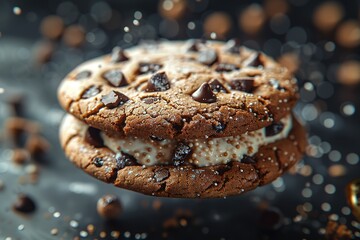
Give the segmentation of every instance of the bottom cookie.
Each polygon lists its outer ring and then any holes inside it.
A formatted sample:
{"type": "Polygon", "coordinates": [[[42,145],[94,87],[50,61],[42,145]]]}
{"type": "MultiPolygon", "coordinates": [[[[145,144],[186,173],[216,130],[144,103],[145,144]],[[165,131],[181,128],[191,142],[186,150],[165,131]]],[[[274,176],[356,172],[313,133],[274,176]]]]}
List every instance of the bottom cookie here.
{"type": "Polygon", "coordinates": [[[248,159],[244,159],[243,162],[235,161],[224,164],[202,167],[196,167],[191,165],[181,166],[166,165],[160,166],[147,166],[123,164],[119,167],[119,157],[112,151],[106,147],[97,148],[85,141],[83,128],[85,124],[68,114],[63,121],[60,131],[60,140],[66,154],[73,163],[89,174],[105,182],[113,184],[119,187],[149,195],[165,197],[184,198],[212,198],[236,195],[243,193],[269,183],[273,181],[300,160],[305,150],[306,144],[306,134],[303,127],[293,118],[293,127],[287,138],[260,147],[257,153],[248,159]]]}

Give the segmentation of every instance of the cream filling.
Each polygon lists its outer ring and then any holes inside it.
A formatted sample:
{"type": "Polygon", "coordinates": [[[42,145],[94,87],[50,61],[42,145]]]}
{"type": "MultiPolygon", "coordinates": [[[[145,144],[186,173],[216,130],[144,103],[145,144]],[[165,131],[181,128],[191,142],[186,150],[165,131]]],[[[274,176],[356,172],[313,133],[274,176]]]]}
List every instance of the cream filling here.
{"type": "MultiPolygon", "coordinates": [[[[253,156],[262,145],[266,145],[287,137],[292,127],[292,117],[290,115],[280,120],[285,125],[279,134],[267,137],[265,134],[265,128],[250,132],[241,135],[221,138],[195,139],[186,141],[186,144],[192,149],[192,153],[188,160],[191,163],[200,167],[227,163],[231,161],[241,161],[244,155],[253,156]]],[[[104,145],[115,152],[121,151],[134,156],[139,164],[148,166],[164,164],[172,164],[172,157],[178,142],[177,140],[166,140],[158,141],[150,139],[141,139],[136,137],[116,138],[110,137],[102,132],[101,134],[104,141],[104,145]]]]}

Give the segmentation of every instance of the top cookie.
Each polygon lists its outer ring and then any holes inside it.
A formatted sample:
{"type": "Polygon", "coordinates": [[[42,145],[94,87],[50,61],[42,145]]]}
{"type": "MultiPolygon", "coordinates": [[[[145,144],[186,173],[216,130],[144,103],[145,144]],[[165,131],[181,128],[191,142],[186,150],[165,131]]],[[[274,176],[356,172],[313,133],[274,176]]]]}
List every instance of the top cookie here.
{"type": "Polygon", "coordinates": [[[75,69],[64,79],[59,88],[58,95],[61,104],[65,110],[91,126],[102,130],[111,135],[175,139],[188,139],[233,136],[265,127],[279,120],[289,114],[297,99],[297,91],[296,82],[288,71],[263,53],[240,46],[233,39],[226,43],[210,41],[205,42],[193,40],[185,42],[163,42],[156,44],[145,44],[124,50],[118,47],[114,48],[112,54],[100,57],[82,64],[75,69]]]}

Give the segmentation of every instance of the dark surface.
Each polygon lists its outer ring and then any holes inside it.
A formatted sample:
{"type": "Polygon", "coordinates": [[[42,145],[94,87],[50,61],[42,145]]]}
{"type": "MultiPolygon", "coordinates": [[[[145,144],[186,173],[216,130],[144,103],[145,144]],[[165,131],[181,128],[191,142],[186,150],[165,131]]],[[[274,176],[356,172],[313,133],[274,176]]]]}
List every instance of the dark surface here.
{"type": "MultiPolygon", "coordinates": [[[[154,25],[155,33],[149,35],[147,30],[134,36],[150,38],[163,37],[156,29],[161,19],[156,13],[157,6],[150,1],[109,1],[110,5],[122,13],[121,28],[111,31],[104,30],[100,25],[87,20],[86,31],[106,31],[106,42],[99,45],[86,43],[79,49],[69,48],[60,41],[56,43],[55,51],[50,62],[42,65],[34,62],[34,52],[41,36],[38,32],[40,20],[46,15],[55,13],[60,1],[9,1],[0,1],[0,88],[5,88],[5,93],[0,95],[0,125],[12,114],[5,100],[17,94],[25,96],[22,115],[41,123],[43,135],[51,142],[51,148],[40,163],[40,175],[36,184],[20,183],[28,168],[11,163],[12,146],[2,130],[0,150],[0,179],[6,187],[0,191],[0,239],[70,239],[85,233],[88,224],[95,225],[95,233],[83,239],[99,238],[99,232],[105,230],[109,240],[112,230],[119,230],[121,238],[126,238],[131,233],[130,239],[160,239],[167,232],[168,239],[321,239],[329,216],[345,224],[360,236],[359,225],[346,207],[345,185],[353,179],[360,177],[359,163],[353,164],[359,156],[360,128],[360,94],[359,85],[347,86],[338,83],[333,74],[338,64],[347,59],[359,59],[359,49],[345,49],[337,46],[334,51],[326,52],[323,47],[331,36],[322,36],[311,24],[311,15],[315,0],[297,7],[290,3],[291,9],[288,13],[292,26],[298,26],[306,32],[307,40],[293,45],[286,41],[285,35],[273,34],[266,24],[261,35],[254,39],[261,49],[275,57],[290,50],[300,53],[302,65],[298,75],[302,99],[296,108],[296,112],[308,122],[311,157],[306,157],[297,169],[299,173],[292,175],[288,174],[269,185],[242,196],[225,199],[202,200],[159,199],[115,188],[92,178],[73,166],[65,157],[58,141],[58,126],[64,113],[57,104],[56,89],[61,80],[70,70],[83,61],[110,51],[115,44],[132,45],[119,40],[124,34],[122,28],[132,21],[134,11],[139,10],[144,14],[144,24],[154,25]],[[101,219],[96,211],[97,199],[106,194],[114,194],[120,198],[124,209],[119,221],[111,224],[101,219]],[[275,231],[263,226],[261,207],[267,206],[279,209],[284,217],[285,224],[275,231]],[[37,208],[34,213],[27,216],[17,214],[11,209],[19,193],[25,193],[34,200],[37,208]],[[172,230],[164,229],[163,224],[165,220],[176,215],[179,209],[189,209],[193,216],[179,216],[183,224],[172,230]],[[329,176],[327,167],[338,163],[346,168],[346,175],[336,178],[329,176]],[[343,114],[342,107],[346,102],[356,108],[355,113],[351,115],[343,114]],[[18,16],[13,14],[13,6],[19,6],[23,13],[18,16]],[[318,118],[309,117],[309,111],[317,108],[318,118]],[[163,203],[158,211],[151,206],[159,200],[163,203]],[[274,43],[280,42],[282,47],[269,47],[269,39],[274,43]],[[306,54],[306,49],[310,46],[316,47],[312,54],[306,54]],[[314,89],[303,87],[305,82],[313,84],[314,89]],[[55,237],[50,232],[54,227],[59,230],[55,237]],[[76,220],[80,225],[74,228],[74,223],[70,220],[76,220]]],[[[248,3],[236,4],[231,1],[210,1],[205,11],[192,13],[191,18],[201,22],[206,14],[214,10],[225,11],[233,17],[248,3]]],[[[346,18],[358,18],[359,0],[345,5],[346,18]]],[[[89,10],[97,1],[85,1],[77,6],[82,16],[88,16],[89,10]]],[[[241,33],[234,27],[228,37],[238,36],[249,45],[254,45],[254,41],[246,41],[251,38],[241,33]]],[[[187,34],[179,32],[175,38],[201,37],[202,33],[187,34]]],[[[180,24],[186,26],[187,19],[181,19],[180,24]]],[[[72,22],[85,22],[80,17],[72,22]]]]}

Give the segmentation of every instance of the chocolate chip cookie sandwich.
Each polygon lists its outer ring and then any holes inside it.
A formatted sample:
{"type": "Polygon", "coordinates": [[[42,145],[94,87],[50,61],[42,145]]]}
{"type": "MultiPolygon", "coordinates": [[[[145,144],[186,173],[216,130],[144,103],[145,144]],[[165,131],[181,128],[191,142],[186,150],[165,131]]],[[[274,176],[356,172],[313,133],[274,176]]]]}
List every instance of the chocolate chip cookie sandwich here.
{"type": "Polygon", "coordinates": [[[291,112],[298,98],[296,81],[286,69],[264,54],[241,46],[233,39],[226,43],[210,41],[194,41],[163,42],[156,44],[144,44],[125,50],[115,46],[112,53],[84,63],[73,70],[62,82],[58,91],[59,101],[68,114],[63,120],[60,131],[61,144],[66,154],[73,163],[89,174],[103,181],[119,187],[155,196],[186,198],[204,198],[221,197],[240,194],[273,181],[300,160],[306,145],[306,135],[304,129],[293,116],[291,112]]]}

